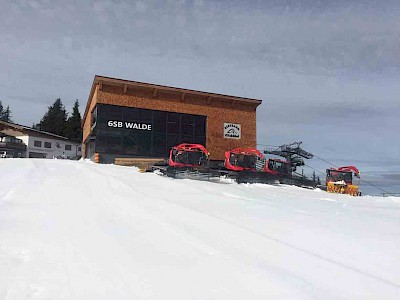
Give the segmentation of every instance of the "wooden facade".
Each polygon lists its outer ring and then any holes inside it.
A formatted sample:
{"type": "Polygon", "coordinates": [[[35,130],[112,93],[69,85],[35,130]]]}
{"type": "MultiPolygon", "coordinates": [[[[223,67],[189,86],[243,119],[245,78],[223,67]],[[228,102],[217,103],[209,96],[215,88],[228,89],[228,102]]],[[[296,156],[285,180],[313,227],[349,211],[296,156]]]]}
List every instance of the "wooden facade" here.
{"type": "Polygon", "coordinates": [[[261,104],[261,100],[230,96],[171,87],[138,82],[105,77],[101,76],[95,76],[84,115],[83,120],[83,153],[86,153],[85,148],[85,143],[90,136],[92,123],[91,117],[91,113],[97,104],[107,104],[121,106],[189,114],[194,115],[202,115],[207,117],[206,128],[206,146],[211,154],[211,159],[218,160],[224,159],[224,152],[229,149],[240,147],[256,147],[256,108],[261,104]],[[241,130],[241,139],[224,138],[224,123],[240,124],[241,130]]]}

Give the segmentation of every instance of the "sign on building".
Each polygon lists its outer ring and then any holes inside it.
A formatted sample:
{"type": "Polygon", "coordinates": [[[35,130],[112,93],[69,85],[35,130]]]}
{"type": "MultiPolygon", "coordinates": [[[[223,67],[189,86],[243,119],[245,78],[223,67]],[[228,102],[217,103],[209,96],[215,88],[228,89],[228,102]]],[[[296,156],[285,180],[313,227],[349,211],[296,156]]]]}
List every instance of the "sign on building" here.
{"type": "Polygon", "coordinates": [[[228,123],[224,123],[224,138],[235,139],[241,139],[241,126],[240,124],[228,123]]]}
{"type": "Polygon", "coordinates": [[[142,130],[146,130],[151,131],[152,129],[152,124],[138,123],[134,122],[130,122],[114,121],[111,120],[107,122],[108,127],[118,128],[135,129],[142,130]]]}

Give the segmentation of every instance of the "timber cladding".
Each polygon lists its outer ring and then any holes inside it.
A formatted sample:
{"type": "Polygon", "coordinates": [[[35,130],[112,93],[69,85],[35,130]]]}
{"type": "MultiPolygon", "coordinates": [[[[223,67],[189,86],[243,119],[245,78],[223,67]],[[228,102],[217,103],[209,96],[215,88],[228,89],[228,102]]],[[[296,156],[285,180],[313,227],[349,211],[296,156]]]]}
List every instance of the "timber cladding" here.
{"type": "Polygon", "coordinates": [[[83,147],[85,146],[85,142],[90,135],[92,121],[91,120],[91,111],[95,108],[96,104],[105,104],[146,109],[205,116],[207,117],[206,130],[206,147],[211,154],[210,158],[216,160],[223,160],[225,151],[239,147],[256,147],[256,107],[261,104],[261,100],[222,95],[169,87],[123,80],[99,76],[95,76],[85,113],[83,123],[83,147]],[[240,124],[241,130],[241,139],[224,138],[224,123],[240,124]]]}

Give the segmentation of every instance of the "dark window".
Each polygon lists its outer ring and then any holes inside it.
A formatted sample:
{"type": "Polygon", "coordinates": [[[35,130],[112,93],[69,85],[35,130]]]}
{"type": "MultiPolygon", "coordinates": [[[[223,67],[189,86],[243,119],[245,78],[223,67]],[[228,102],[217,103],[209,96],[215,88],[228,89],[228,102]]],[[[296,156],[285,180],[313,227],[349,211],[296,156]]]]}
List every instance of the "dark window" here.
{"type": "Polygon", "coordinates": [[[42,147],[42,142],[40,141],[34,140],[34,147],[42,147]]]}
{"type": "Polygon", "coordinates": [[[185,141],[180,140],[178,135],[169,134],[167,137],[167,148],[170,149],[172,147],[184,142],[185,141]]]}
{"type": "Polygon", "coordinates": [[[152,115],[153,111],[149,110],[143,110],[145,109],[141,110],[140,111],[140,122],[147,123],[148,123],[152,122],[152,115]]]}
{"type": "Polygon", "coordinates": [[[190,115],[183,115],[181,119],[181,131],[182,135],[186,135],[193,136],[194,132],[194,117],[190,115]]]}
{"type": "Polygon", "coordinates": [[[161,133],[165,134],[166,130],[167,114],[168,113],[160,111],[156,111],[154,112],[153,123],[153,130],[157,133],[161,133]]]}
{"type": "Polygon", "coordinates": [[[157,134],[154,134],[153,147],[153,155],[156,156],[162,157],[166,155],[166,154],[169,150],[167,147],[166,141],[166,137],[165,132],[163,133],[157,134]]]}
{"type": "Polygon", "coordinates": [[[129,129],[123,131],[123,147],[122,152],[128,154],[132,154],[140,156],[151,156],[152,142],[152,131],[142,130],[133,130],[129,129]]]}
{"type": "Polygon", "coordinates": [[[193,143],[196,144],[200,144],[205,146],[206,144],[206,137],[204,136],[195,136],[193,140],[193,143]]]}
{"type": "Polygon", "coordinates": [[[108,105],[106,107],[105,105],[106,116],[107,116],[109,120],[122,120],[123,116],[123,109],[120,109],[122,108],[118,106],[108,105]]]}
{"type": "Polygon", "coordinates": [[[44,147],[47,148],[51,148],[51,142],[44,142],[44,147]]]}
{"type": "Polygon", "coordinates": [[[194,123],[195,131],[195,135],[198,136],[205,136],[206,134],[206,117],[204,116],[195,116],[195,125],[194,123]]]}
{"type": "Polygon", "coordinates": [[[71,151],[72,147],[71,145],[65,145],[65,150],[67,150],[71,151]]]}
{"type": "Polygon", "coordinates": [[[135,108],[101,104],[97,104],[97,108],[98,116],[96,130],[97,138],[95,142],[95,152],[117,155],[128,156],[144,156],[167,157],[171,147],[181,143],[197,143],[206,146],[206,117],[179,113],[135,108]],[[127,124],[131,124],[136,122],[137,126],[134,130],[133,127],[127,128],[127,124]],[[143,129],[143,125],[151,125],[151,130],[143,129]],[[117,121],[111,126],[107,123],[110,121],[117,121]]]}
{"type": "Polygon", "coordinates": [[[137,109],[128,107],[124,109],[124,120],[129,121],[136,121],[140,119],[139,111],[137,109]]]}
{"type": "Polygon", "coordinates": [[[99,133],[96,143],[97,152],[110,153],[121,153],[122,147],[121,139],[121,135],[119,132],[111,133],[105,132],[107,133],[99,133]]]}
{"type": "Polygon", "coordinates": [[[178,113],[168,113],[167,118],[167,133],[170,134],[179,134],[179,129],[180,125],[179,118],[180,117],[178,113]]]}
{"type": "Polygon", "coordinates": [[[141,131],[136,134],[138,143],[139,151],[139,155],[146,156],[150,156],[151,154],[151,141],[152,139],[151,132],[141,131]]]}

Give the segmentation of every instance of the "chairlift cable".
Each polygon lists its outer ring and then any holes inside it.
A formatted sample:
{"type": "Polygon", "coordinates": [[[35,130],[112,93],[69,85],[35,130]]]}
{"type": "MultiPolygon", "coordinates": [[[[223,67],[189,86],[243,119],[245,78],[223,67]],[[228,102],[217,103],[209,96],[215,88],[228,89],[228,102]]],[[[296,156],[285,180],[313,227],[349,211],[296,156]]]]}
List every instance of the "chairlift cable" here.
{"type": "MultiPolygon", "coordinates": [[[[385,193],[389,195],[395,196],[391,193],[374,184],[371,183],[361,178],[359,178],[359,181],[364,182],[364,183],[376,188],[385,193]]],[[[316,155],[313,155],[314,157],[319,159],[324,162],[336,168],[338,168],[340,167],[330,162],[323,158],[316,155]]],[[[325,175],[325,173],[312,167],[308,165],[304,164],[304,166],[306,166],[321,174],[325,175]]],[[[261,144],[257,144],[257,145],[265,147],[272,147],[279,148],[280,146],[271,145],[261,144]]]]}
{"type": "Polygon", "coordinates": [[[321,175],[325,175],[327,174],[323,172],[310,166],[306,164],[303,165],[307,167],[308,167],[314,170],[314,171],[318,171],[316,172],[323,174],[321,175]]]}
{"type": "Polygon", "coordinates": [[[278,147],[280,146],[274,145],[261,144],[257,144],[257,145],[265,147],[278,147]]]}

